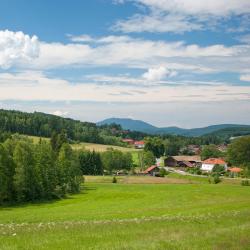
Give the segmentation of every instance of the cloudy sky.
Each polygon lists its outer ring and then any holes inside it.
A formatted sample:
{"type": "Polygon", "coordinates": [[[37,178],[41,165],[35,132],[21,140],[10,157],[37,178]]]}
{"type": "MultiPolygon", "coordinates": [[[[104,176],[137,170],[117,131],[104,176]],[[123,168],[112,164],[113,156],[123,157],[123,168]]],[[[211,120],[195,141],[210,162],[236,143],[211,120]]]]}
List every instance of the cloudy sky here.
{"type": "Polygon", "coordinates": [[[40,111],[77,119],[94,122],[111,117],[126,117],[143,120],[159,126],[170,126],[175,125],[187,128],[214,124],[229,123],[250,124],[250,0],[212,0],[206,1],[192,0],[55,0],[0,0],[0,108],[30,111],[40,111]]]}

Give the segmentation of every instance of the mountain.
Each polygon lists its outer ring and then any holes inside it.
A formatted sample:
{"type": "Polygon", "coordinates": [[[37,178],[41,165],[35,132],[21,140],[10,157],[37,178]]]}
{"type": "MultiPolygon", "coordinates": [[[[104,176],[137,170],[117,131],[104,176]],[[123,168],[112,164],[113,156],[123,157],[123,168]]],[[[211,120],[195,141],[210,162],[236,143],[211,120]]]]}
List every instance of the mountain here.
{"type": "Polygon", "coordinates": [[[123,118],[110,118],[97,123],[98,126],[105,125],[116,124],[121,125],[122,128],[127,130],[136,131],[152,134],[156,133],[156,132],[158,128],[150,124],[140,120],[136,120],[123,118]]]}
{"type": "Polygon", "coordinates": [[[217,132],[216,135],[218,135],[220,130],[223,130],[223,134],[225,129],[227,129],[232,128],[229,130],[225,130],[230,132],[231,133],[240,133],[241,129],[245,132],[249,131],[249,135],[250,133],[250,125],[225,124],[213,125],[201,128],[185,129],[177,127],[166,127],[160,128],[140,120],[136,120],[125,118],[111,118],[103,120],[97,123],[98,126],[107,124],[108,125],[113,124],[113,123],[121,125],[123,129],[142,132],[152,134],[170,134],[188,136],[199,136],[206,135],[212,133],[217,132]]]}

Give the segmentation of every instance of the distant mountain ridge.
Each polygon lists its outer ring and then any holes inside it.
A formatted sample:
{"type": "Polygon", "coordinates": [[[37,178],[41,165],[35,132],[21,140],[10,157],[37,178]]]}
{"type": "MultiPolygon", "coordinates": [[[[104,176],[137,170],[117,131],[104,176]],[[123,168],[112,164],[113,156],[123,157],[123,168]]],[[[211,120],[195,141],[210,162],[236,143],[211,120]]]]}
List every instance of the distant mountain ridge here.
{"type": "Polygon", "coordinates": [[[142,132],[150,134],[171,134],[175,135],[192,136],[200,136],[208,134],[217,132],[217,131],[226,129],[230,128],[239,129],[244,128],[249,129],[249,134],[250,132],[250,125],[229,124],[225,124],[213,125],[205,127],[199,128],[185,129],[173,126],[174,127],[166,127],[160,128],[152,125],[146,122],[139,120],[135,120],[127,118],[111,118],[103,120],[97,123],[98,126],[107,124],[109,125],[113,123],[121,125],[123,129],[142,132]]]}

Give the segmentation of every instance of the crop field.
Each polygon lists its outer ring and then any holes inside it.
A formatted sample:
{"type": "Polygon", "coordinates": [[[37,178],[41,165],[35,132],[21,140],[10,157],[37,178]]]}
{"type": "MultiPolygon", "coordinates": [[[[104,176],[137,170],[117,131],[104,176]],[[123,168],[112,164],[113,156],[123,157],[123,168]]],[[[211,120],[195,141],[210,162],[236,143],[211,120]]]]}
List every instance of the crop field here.
{"type": "Polygon", "coordinates": [[[102,177],[87,177],[81,193],[62,200],[44,203],[29,204],[12,207],[0,207],[0,249],[23,249],[27,250],[36,249],[174,249],[249,249],[250,243],[250,187],[224,183],[216,184],[208,184],[203,181],[193,180],[171,176],[164,178],[145,177],[141,176],[125,177],[118,177],[118,184],[111,183],[112,176],[102,177]],[[160,179],[165,180],[159,183],[160,179]]]}

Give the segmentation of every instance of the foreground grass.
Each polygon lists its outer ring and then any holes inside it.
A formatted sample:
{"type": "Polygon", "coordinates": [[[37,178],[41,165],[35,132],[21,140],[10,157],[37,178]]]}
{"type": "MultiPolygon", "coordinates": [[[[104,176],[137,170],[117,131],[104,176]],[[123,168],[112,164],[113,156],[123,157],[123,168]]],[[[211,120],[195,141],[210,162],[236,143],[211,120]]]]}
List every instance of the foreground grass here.
{"type": "Polygon", "coordinates": [[[249,235],[250,231],[250,188],[238,185],[180,184],[163,184],[159,185],[149,184],[130,184],[125,182],[116,184],[106,183],[100,183],[103,177],[99,177],[99,184],[98,179],[88,178],[83,192],[67,199],[49,203],[0,208],[0,249],[249,249],[250,241],[249,235]]]}

